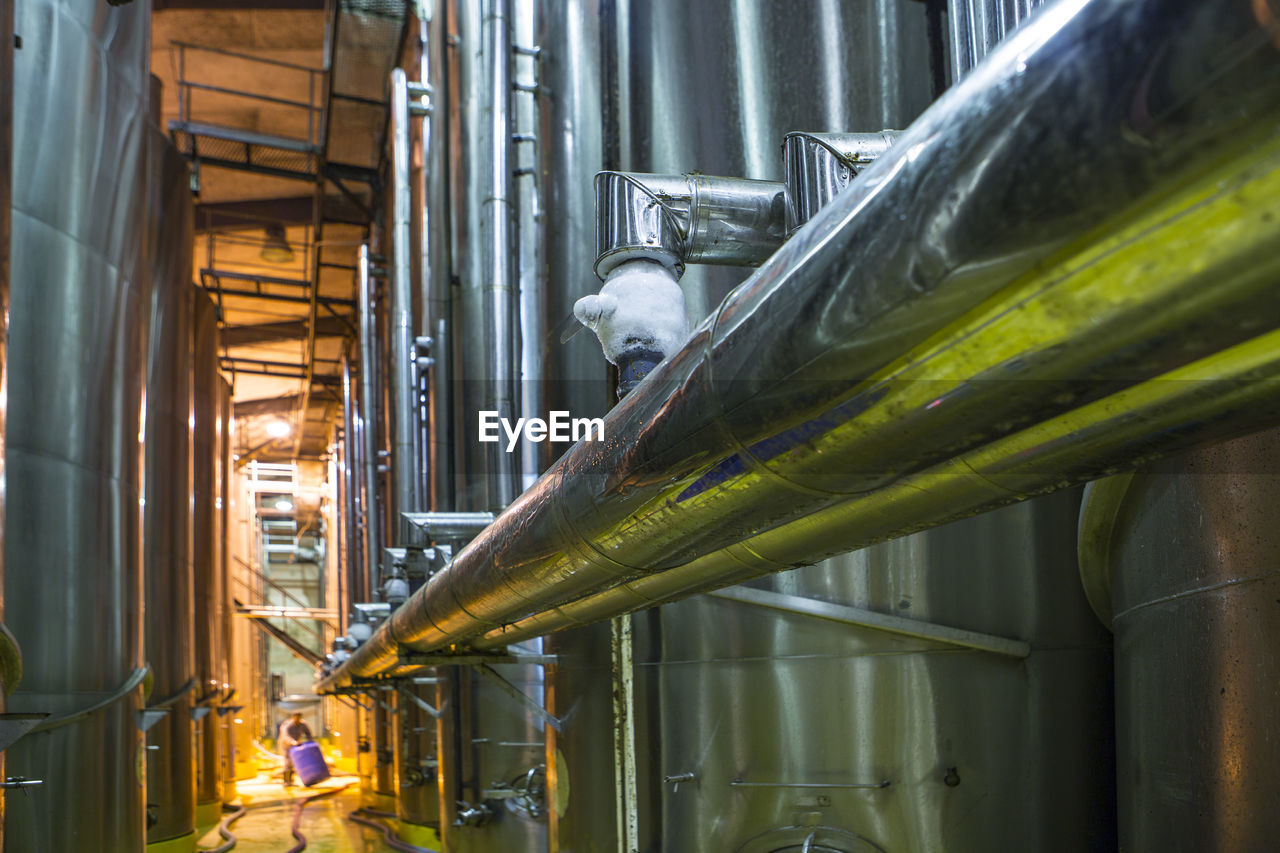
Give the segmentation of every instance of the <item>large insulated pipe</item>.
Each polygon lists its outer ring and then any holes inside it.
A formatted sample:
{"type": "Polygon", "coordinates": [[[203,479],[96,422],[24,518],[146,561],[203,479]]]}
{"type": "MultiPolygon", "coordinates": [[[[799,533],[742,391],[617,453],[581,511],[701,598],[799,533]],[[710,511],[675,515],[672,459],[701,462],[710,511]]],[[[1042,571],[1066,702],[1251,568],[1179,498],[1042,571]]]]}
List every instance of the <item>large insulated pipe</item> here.
{"type": "MultiPolygon", "coordinates": [[[[358,312],[360,356],[359,361],[359,399],[362,440],[361,450],[363,473],[364,588],[360,591],[368,597],[380,582],[379,572],[381,549],[378,491],[377,423],[375,406],[376,390],[374,381],[377,359],[373,297],[373,281],[370,268],[369,247],[365,244],[360,246],[358,257],[358,312]]],[[[359,600],[353,589],[353,600],[359,600]]]]}
{"type": "Polygon", "coordinates": [[[392,490],[393,505],[388,508],[393,532],[401,529],[400,514],[421,510],[419,494],[420,470],[418,441],[416,352],[413,313],[411,188],[410,183],[410,88],[403,68],[395,68],[390,75],[392,160],[391,169],[392,222],[390,232],[392,255],[389,283],[390,368],[388,388],[390,410],[392,490]]]}
{"type": "Polygon", "coordinates": [[[911,476],[866,497],[852,499],[672,569],[640,578],[495,630],[468,644],[479,649],[498,648],[573,626],[587,624],[818,561],[846,551],[940,525],[1139,465],[1191,446],[1237,436],[1280,421],[1280,333],[1271,333],[911,476]]]}
{"type": "MultiPolygon", "coordinates": [[[[1052,6],[996,50],[984,68],[942,98],[846,192],[803,228],[605,420],[606,442],[581,442],[484,533],[418,592],[327,684],[393,667],[399,648],[432,649],[645,574],[673,568],[919,471],[1238,342],[1277,323],[1266,243],[1275,224],[1253,218],[1227,242],[1211,230],[1247,220],[1215,178],[1198,189],[1216,197],[1215,220],[1203,221],[1194,196],[1182,195],[1161,208],[1171,189],[1275,133],[1280,75],[1271,32],[1234,0],[1218,0],[1186,9],[1171,0],[1089,0],[1052,6]],[[1175,268],[1142,275],[1168,248],[1149,241],[1135,250],[1102,239],[1120,227],[1130,239],[1157,225],[1165,239],[1205,238],[1216,247],[1215,278],[1196,277],[1206,268],[1179,255],[1175,268]],[[954,356],[928,343],[950,323],[953,340],[967,345],[954,356]],[[1192,66],[1213,71],[1186,81],[1178,69],[1192,66]],[[1110,261],[1108,276],[1094,281],[1091,266],[1110,261]],[[1019,321],[1022,313],[1038,318],[1032,334],[1019,321]],[[1044,145],[1044,127],[1064,143],[1044,145]],[[1150,100],[1157,92],[1177,109],[1150,100]]],[[[1273,165],[1264,151],[1229,176],[1254,213],[1263,208],[1273,165]]]]}

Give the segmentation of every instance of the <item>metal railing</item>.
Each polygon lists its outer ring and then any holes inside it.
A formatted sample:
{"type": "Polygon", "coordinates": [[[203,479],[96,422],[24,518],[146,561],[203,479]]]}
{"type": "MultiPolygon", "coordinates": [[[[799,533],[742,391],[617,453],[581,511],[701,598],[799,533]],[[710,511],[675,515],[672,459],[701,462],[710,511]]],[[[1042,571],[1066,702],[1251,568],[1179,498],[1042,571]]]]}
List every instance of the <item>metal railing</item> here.
{"type": "Polygon", "coordinates": [[[305,113],[306,129],[305,142],[311,147],[318,149],[323,139],[326,86],[326,72],[322,69],[215,48],[198,46],[183,42],[172,42],[171,49],[176,68],[176,85],[178,96],[178,121],[184,124],[202,121],[202,110],[195,104],[197,93],[218,98],[239,99],[305,113]],[[281,97],[268,91],[247,91],[218,85],[201,66],[207,64],[200,61],[201,56],[215,56],[235,59],[247,64],[259,65],[273,70],[255,76],[267,86],[291,85],[290,77],[297,75],[297,83],[301,84],[304,77],[307,94],[307,100],[281,97]]]}

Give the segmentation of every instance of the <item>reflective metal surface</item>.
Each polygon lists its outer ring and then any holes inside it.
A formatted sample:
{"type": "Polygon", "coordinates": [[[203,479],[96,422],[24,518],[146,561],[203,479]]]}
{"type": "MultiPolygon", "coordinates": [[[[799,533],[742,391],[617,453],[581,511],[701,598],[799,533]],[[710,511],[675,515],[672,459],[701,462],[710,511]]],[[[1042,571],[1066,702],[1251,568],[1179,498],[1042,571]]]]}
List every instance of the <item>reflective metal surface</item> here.
{"type": "MultiPolygon", "coordinates": [[[[784,178],[780,147],[787,132],[875,132],[887,127],[903,128],[930,103],[929,58],[924,6],[895,0],[787,2],[783,0],[650,0],[619,5],[613,39],[617,39],[617,100],[608,106],[616,112],[616,158],[605,168],[661,174],[700,173],[779,181],[784,178]]],[[[683,278],[691,324],[703,319],[746,275],[746,271],[698,266],[683,278]]]]}
{"type": "MultiPolygon", "coordinates": [[[[1075,7],[1060,6],[1006,42],[984,72],[951,90],[847,191],[797,234],[667,361],[606,418],[606,441],[580,444],[411,600],[338,673],[337,679],[386,670],[397,642],[425,650],[469,635],[485,623],[499,627],[518,614],[644,573],[684,564],[746,535],[922,469],[965,447],[976,448],[1029,419],[1090,402],[1112,388],[1149,379],[1186,359],[1240,340],[1272,323],[1267,273],[1226,276],[1228,269],[1267,269],[1264,231],[1241,225],[1240,258],[1219,238],[1204,251],[1225,251],[1214,295],[1224,304],[1207,316],[1183,299],[1159,297],[1160,311],[1122,299],[1071,296],[1059,304],[1052,288],[1122,280],[1131,259],[1087,238],[1099,219],[1170,180],[1274,133],[1274,116],[1264,110],[1280,78],[1269,34],[1229,2],[1199,5],[1190,29],[1154,0],[1142,5],[1095,0],[1075,7]],[[1060,103],[1114,95],[1110,81],[1149,61],[1151,51],[1223,69],[1185,89],[1167,80],[1185,106],[1151,125],[1143,145],[1129,141],[1128,113],[1097,110],[1063,116],[1060,103]],[[961,348],[924,352],[887,383],[846,398],[869,375],[997,289],[1014,283],[987,308],[954,327],[961,348]],[[1063,305],[1079,313],[1078,339],[1071,322],[1053,327],[1068,337],[1001,334],[1025,297],[1049,318],[1063,305]],[[1078,247],[1081,277],[1017,278],[1073,236],[1086,238],[1078,247]],[[856,437],[851,456],[824,454],[811,429],[856,437]],[[1041,121],[1051,121],[1073,144],[1059,148],[1029,144],[1041,121]],[[1018,396],[985,379],[1052,377],[1083,381],[1024,383],[1018,396]],[[880,435],[837,425],[880,421],[880,435]],[[1242,39],[1255,46],[1245,54],[1217,46],[1242,39]],[[916,382],[953,373],[960,385],[916,382]],[[911,234],[935,233],[926,253],[911,234]],[[1021,206],[1011,210],[1005,196],[1017,186],[1021,206]],[[844,399],[843,406],[804,426],[806,420],[844,399]],[[970,193],[959,200],[947,195],[957,183],[970,193]],[[1168,321],[1167,334],[1141,323],[1168,321]],[[1245,126],[1227,121],[1252,109],[1245,126]],[[1091,181],[1082,183],[1075,167],[1085,165],[1091,181]],[[1086,98],[1081,85],[1101,86],[1086,98]],[[963,436],[946,427],[953,416],[963,436]]],[[[1223,181],[1205,176],[1218,204],[1232,205],[1235,191],[1260,201],[1274,175],[1266,148],[1258,147],[1223,181]]],[[[1146,217],[1204,238],[1206,231],[1186,225],[1191,197],[1177,196],[1167,209],[1140,210],[1124,227],[1148,236],[1150,251],[1160,250],[1146,217]]],[[[1200,288],[1188,267],[1177,265],[1145,287],[1200,288]]]]}
{"type": "MultiPolygon", "coordinates": [[[[7,3],[0,7],[0,317],[5,318],[0,329],[6,336],[9,310],[10,237],[11,184],[12,177],[14,12],[13,4],[7,3]]],[[[20,654],[15,641],[3,622],[3,595],[0,595],[0,644],[9,649],[4,658],[5,665],[0,676],[0,714],[7,710],[7,694],[15,685],[18,674],[11,665],[16,661],[20,670],[20,654]]],[[[0,412],[0,474],[3,470],[4,415],[0,412]]],[[[0,798],[0,850],[4,845],[4,798],[0,798]]],[[[0,539],[0,591],[3,591],[3,547],[0,539]]],[[[6,356],[0,352],[0,387],[4,387],[3,378],[6,356]]],[[[0,779],[6,778],[4,756],[0,751],[0,779]]],[[[0,517],[0,536],[3,531],[3,521],[0,517]]],[[[4,505],[0,500],[0,513],[4,505]]]]}
{"type": "Polygon", "coordinates": [[[380,558],[382,544],[378,468],[380,445],[377,438],[377,338],[373,303],[374,285],[370,270],[369,245],[360,245],[358,256],[358,289],[357,296],[359,331],[359,429],[362,438],[359,444],[363,490],[361,499],[363,542],[363,588],[353,600],[360,603],[371,601],[373,592],[381,583],[380,558]]]}
{"type": "MultiPolygon", "coordinates": [[[[72,713],[110,696],[142,665],[142,420],[150,300],[147,252],[149,78],[148,3],[113,8],[88,0],[30,0],[17,5],[16,29],[24,46],[15,52],[12,246],[7,378],[5,619],[23,647],[28,668],[9,705],[10,711],[72,713]]],[[[136,724],[142,691],[134,690],[105,709],[70,725],[25,737],[6,751],[6,773],[45,781],[39,787],[7,799],[5,845],[7,851],[140,851],[145,843],[142,737],[136,724]]]]}
{"type": "MultiPolygon", "coordinates": [[[[204,291],[193,294],[192,425],[192,552],[195,631],[195,664],[198,683],[194,698],[198,705],[215,706],[222,693],[222,605],[220,582],[218,505],[219,479],[218,449],[220,377],[218,373],[217,307],[204,291]]],[[[210,710],[196,722],[196,804],[203,805],[220,802],[222,795],[220,772],[219,722],[217,712],[210,710]]]]}
{"type": "Polygon", "coordinates": [[[144,564],[145,584],[145,657],[151,668],[153,681],[148,706],[168,702],[166,715],[147,731],[148,844],[189,834],[195,828],[191,711],[195,694],[194,623],[191,552],[191,424],[192,290],[191,282],[193,217],[186,161],[158,128],[151,129],[149,139],[153,184],[146,228],[151,236],[148,251],[152,288],[145,424],[144,564]]]}
{"type": "Polygon", "coordinates": [[[1026,21],[1046,0],[947,0],[947,11],[950,33],[951,70],[953,81],[958,81],[970,72],[1005,36],[1026,21]]]}
{"type": "Polygon", "coordinates": [[[603,278],[620,263],[640,258],[656,260],[682,274],[685,263],[700,263],[757,266],[778,249],[784,237],[785,186],[776,182],[717,177],[700,174],[673,175],[603,172],[596,176],[596,274],[603,278]]]}
{"type": "MultiPolygon", "coordinates": [[[[411,271],[412,237],[410,206],[410,101],[408,81],[404,69],[396,68],[390,74],[391,148],[391,199],[392,221],[390,227],[392,254],[388,287],[388,321],[390,328],[388,400],[391,411],[387,419],[391,433],[390,458],[393,504],[387,511],[394,520],[403,512],[413,512],[421,509],[419,493],[420,467],[418,440],[416,360],[411,271]]],[[[400,525],[395,523],[392,530],[400,530],[400,525]]]]}
{"type": "Polygon", "coordinates": [[[900,133],[887,130],[876,133],[815,134],[801,132],[787,133],[783,147],[787,191],[786,230],[788,235],[807,222],[849,185],[854,178],[889,149],[900,133]]]}
{"type": "Polygon", "coordinates": [[[1280,818],[1275,809],[1280,748],[1275,738],[1276,688],[1280,659],[1275,640],[1280,633],[1280,579],[1275,570],[1280,543],[1274,516],[1280,489],[1280,434],[1270,431],[1185,454],[1136,474],[1125,493],[1110,548],[1116,653],[1116,696],[1120,832],[1121,850],[1185,849],[1231,851],[1267,849],[1280,832],[1280,818]]]}
{"type": "Polygon", "coordinates": [[[750,840],[790,824],[824,825],[864,839],[872,848],[833,843],[824,850],[861,851],[1114,850],[1109,638],[1090,613],[1075,576],[1074,543],[1078,491],[1069,491],[759,581],[758,585],[775,592],[1026,640],[1034,649],[1024,661],[760,608],[704,596],[636,616],[643,654],[636,675],[644,719],[639,754],[654,756],[640,779],[649,849],[692,851],[799,850],[806,833],[786,844],[782,833],[770,834],[774,847],[750,840]],[[663,781],[691,773],[689,781],[663,781]]]}

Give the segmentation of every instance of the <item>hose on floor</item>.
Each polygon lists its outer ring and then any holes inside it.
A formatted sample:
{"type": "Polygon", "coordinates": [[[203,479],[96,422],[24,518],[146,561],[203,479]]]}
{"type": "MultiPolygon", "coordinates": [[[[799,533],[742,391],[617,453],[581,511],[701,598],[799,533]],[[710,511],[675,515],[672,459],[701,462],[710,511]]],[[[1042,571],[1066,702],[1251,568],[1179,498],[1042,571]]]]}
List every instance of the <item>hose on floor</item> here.
{"type": "Polygon", "coordinates": [[[230,825],[244,815],[248,809],[242,805],[236,807],[224,817],[218,825],[217,830],[220,836],[224,839],[224,843],[215,848],[206,849],[198,848],[199,853],[227,853],[237,845],[237,839],[230,831],[230,825]]]}
{"type": "Polygon", "coordinates": [[[302,814],[307,805],[316,800],[337,794],[351,787],[354,783],[348,783],[340,787],[325,790],[298,800],[291,827],[291,833],[298,843],[287,851],[287,853],[301,853],[307,848],[307,838],[301,833],[299,828],[302,814]]]}
{"type": "Polygon", "coordinates": [[[398,816],[392,813],[376,811],[371,809],[360,808],[347,814],[348,820],[382,831],[386,844],[396,850],[406,853],[438,853],[431,849],[408,844],[395,836],[390,825],[382,823],[370,817],[366,817],[363,815],[375,815],[380,817],[397,818],[398,816]]]}

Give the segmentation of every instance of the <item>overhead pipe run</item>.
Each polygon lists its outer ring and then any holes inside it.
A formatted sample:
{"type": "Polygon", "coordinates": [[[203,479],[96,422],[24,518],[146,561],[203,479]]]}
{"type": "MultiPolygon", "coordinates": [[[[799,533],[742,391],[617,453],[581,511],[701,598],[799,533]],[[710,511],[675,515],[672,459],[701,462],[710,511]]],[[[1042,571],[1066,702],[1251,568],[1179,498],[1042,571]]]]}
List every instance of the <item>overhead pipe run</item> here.
{"type": "MultiPolygon", "coordinates": [[[[1173,0],[1084,0],[1050,6],[993,52],[986,64],[933,105],[879,160],[784,246],[605,420],[607,442],[581,442],[388,620],[318,691],[395,670],[401,649],[435,650],[642,577],[656,577],[727,550],[748,572],[789,568],[813,550],[801,535],[815,518],[935,471],[922,501],[972,481],[969,467],[947,464],[1085,413],[1114,430],[1092,407],[1111,405],[1116,395],[1179,389],[1160,381],[1276,327],[1274,242],[1277,152],[1257,145],[1276,136],[1280,80],[1271,33],[1229,0],[1184,7],[1173,0]],[[763,559],[737,544],[775,528],[801,540],[763,559]],[[1212,263],[1170,252],[1170,245],[1210,252],[1212,263]],[[1186,189],[1211,166],[1241,155],[1218,173],[1186,189]],[[1206,72],[1189,83],[1174,73],[1187,66],[1206,72]],[[1064,144],[1044,144],[1047,126],[1064,144]],[[1109,238],[1120,219],[1125,242],[1109,238]]],[[[1175,415],[1163,437],[1124,421],[1130,439],[1111,456],[1102,442],[1096,457],[1115,467],[1203,436],[1175,415]]],[[[875,536],[899,535],[975,510],[951,492],[924,522],[897,505],[875,536]]],[[[1240,393],[1229,388],[1212,419],[1237,418],[1223,431],[1251,426],[1270,412],[1238,410],[1240,393]]],[[[1085,428],[1054,439],[1094,474],[1093,432],[1085,428]]],[[[1072,480],[1050,469],[1027,491],[989,486],[1004,502],[1072,480]]],[[[852,529],[828,544],[836,554],[863,541],[852,529]]]]}

